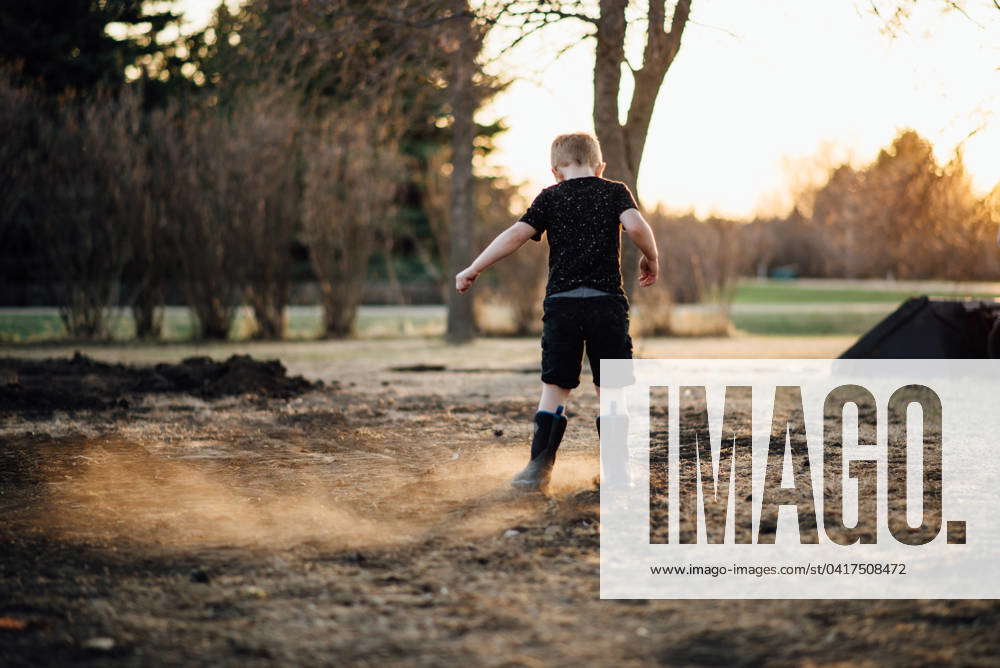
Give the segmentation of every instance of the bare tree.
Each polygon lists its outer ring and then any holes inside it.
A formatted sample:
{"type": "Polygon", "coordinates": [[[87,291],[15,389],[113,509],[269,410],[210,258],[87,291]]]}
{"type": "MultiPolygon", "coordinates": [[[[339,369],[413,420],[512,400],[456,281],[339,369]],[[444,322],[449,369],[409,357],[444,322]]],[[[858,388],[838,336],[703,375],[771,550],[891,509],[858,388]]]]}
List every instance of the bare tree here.
{"type": "MultiPolygon", "coordinates": [[[[645,19],[645,41],[641,64],[637,66],[628,63],[625,56],[628,0],[599,0],[597,16],[590,11],[592,3],[575,0],[522,0],[494,5],[495,22],[520,27],[520,34],[506,48],[512,48],[527,36],[566,19],[587,23],[595,39],[593,122],[607,162],[606,176],[625,182],[637,196],[637,182],[649,128],[658,96],[666,74],[678,54],[691,11],[691,0],[677,0],[668,19],[667,0],[648,0],[645,19]],[[623,66],[627,66],[634,83],[624,123],[620,120],[622,110],[619,106],[623,66]]],[[[635,251],[627,245],[626,288],[635,274],[635,251]]]]}
{"type": "MultiPolygon", "coordinates": [[[[450,209],[450,230],[449,276],[453,276],[465,268],[472,261],[472,247],[475,221],[474,182],[472,163],[476,129],[474,119],[477,103],[473,80],[476,69],[475,60],[481,48],[481,40],[472,21],[466,0],[451,0],[452,12],[457,18],[451,22],[450,31],[442,38],[451,54],[450,79],[449,83],[452,118],[452,163],[450,209]]],[[[455,290],[448,290],[448,308],[446,338],[453,343],[467,342],[476,336],[476,328],[473,299],[467,295],[459,295],[455,290]]]]}
{"type": "Polygon", "coordinates": [[[287,305],[291,286],[291,247],[300,228],[301,187],[300,176],[301,125],[307,121],[294,92],[278,87],[264,87],[244,91],[231,116],[230,130],[238,139],[231,148],[230,157],[238,171],[236,175],[238,186],[233,199],[233,226],[239,230],[240,256],[243,266],[241,272],[246,278],[246,298],[253,311],[256,324],[255,337],[280,340],[285,334],[287,305]]]}
{"type": "Polygon", "coordinates": [[[910,279],[995,280],[1000,276],[1000,261],[993,240],[996,234],[997,211],[990,197],[977,197],[962,161],[961,150],[947,163],[939,166],[930,143],[911,130],[904,130],[869,164],[856,168],[846,164],[831,166],[826,183],[816,187],[811,216],[799,215],[797,209],[785,219],[757,222],[744,228],[742,247],[753,250],[757,257],[744,259],[744,268],[757,262],[794,266],[799,275],[824,277],[881,278],[888,276],[910,279]],[[765,234],[773,240],[762,248],[755,241],[765,234]]]}
{"type": "MultiPolygon", "coordinates": [[[[391,146],[413,121],[405,116],[407,108],[419,107],[414,98],[439,95],[447,88],[452,137],[452,166],[447,209],[450,229],[445,273],[452,275],[470,260],[475,221],[472,190],[472,161],[476,130],[473,115],[482,97],[477,89],[478,56],[484,22],[478,19],[464,0],[408,0],[359,3],[352,0],[321,0],[311,3],[253,1],[247,5],[252,14],[268,18],[268,30],[259,35],[259,45],[268,56],[268,67],[275,68],[313,92],[324,91],[313,99],[319,114],[339,113],[346,100],[358,108],[365,108],[370,121],[381,126],[380,132],[391,146]],[[286,48],[289,41],[295,43],[295,49],[286,48]]],[[[475,333],[471,296],[454,299],[449,294],[448,339],[456,341],[469,340],[475,333]]],[[[343,326],[330,322],[332,335],[343,326]]]]}
{"type": "MultiPolygon", "coordinates": [[[[637,182],[650,124],[658,95],[666,74],[678,54],[691,11],[691,0],[676,0],[667,28],[667,0],[649,0],[646,10],[645,41],[642,64],[635,68],[626,61],[625,52],[628,0],[599,0],[597,15],[592,14],[592,3],[581,0],[499,0],[481,5],[480,12],[489,23],[517,28],[517,34],[502,51],[513,49],[525,38],[559,22],[573,20],[585,23],[596,40],[594,68],[594,97],[592,110],[595,130],[608,164],[605,176],[625,182],[638,199],[637,182]],[[627,66],[633,78],[633,85],[625,122],[621,122],[620,96],[623,66],[627,66]]],[[[637,252],[631,244],[623,246],[623,275],[626,292],[631,295],[637,273],[637,252]]]]}
{"type": "MultiPolygon", "coordinates": [[[[865,9],[882,22],[882,29],[885,34],[896,37],[905,32],[908,25],[912,18],[913,11],[917,6],[917,0],[855,0],[855,5],[865,9]]],[[[984,0],[972,6],[964,0],[937,0],[937,5],[942,13],[957,12],[980,28],[984,27],[982,20],[996,20],[997,16],[992,10],[1000,11],[1000,0],[984,0]],[[988,12],[991,16],[987,17],[982,12],[988,12]]]]}
{"type": "Polygon", "coordinates": [[[40,98],[27,88],[14,86],[5,72],[0,72],[0,134],[5,138],[0,144],[0,243],[6,242],[7,234],[12,232],[13,222],[23,202],[27,190],[26,185],[29,175],[25,168],[25,159],[33,149],[31,138],[36,131],[37,113],[40,98]]]}
{"type": "Polygon", "coordinates": [[[85,101],[67,100],[53,113],[39,120],[36,152],[26,165],[31,172],[32,190],[29,214],[46,259],[47,279],[67,331],[72,337],[103,338],[112,335],[112,309],[131,300],[123,291],[125,269],[133,255],[133,236],[137,220],[144,223],[151,214],[148,196],[149,172],[142,146],[140,99],[126,90],[114,95],[99,95],[85,101]]]}
{"type": "Polygon", "coordinates": [[[154,340],[161,337],[171,251],[164,242],[166,237],[163,228],[163,220],[160,203],[150,196],[146,201],[147,209],[136,212],[131,231],[132,260],[126,270],[126,276],[134,293],[131,309],[135,327],[135,334],[138,339],[154,340]]]}
{"type": "MultiPolygon", "coordinates": [[[[520,336],[537,334],[540,330],[545,281],[547,277],[546,250],[543,244],[531,243],[526,245],[492,269],[489,276],[483,278],[477,288],[480,292],[480,299],[477,303],[477,310],[482,311],[484,306],[503,306],[510,310],[512,329],[502,326],[495,331],[483,330],[489,333],[502,333],[520,336]]],[[[512,204],[517,203],[520,212],[527,203],[518,193],[518,187],[502,177],[476,179],[476,204],[477,216],[480,223],[477,233],[477,244],[484,248],[496,235],[509,226],[516,213],[511,210],[512,204]]]]}
{"type": "Polygon", "coordinates": [[[624,125],[619,119],[619,103],[622,67],[626,63],[624,49],[626,30],[626,10],[629,0],[600,0],[600,16],[597,20],[593,112],[595,129],[606,155],[608,176],[624,181],[635,192],[647,135],[658,95],[666,74],[679,52],[682,38],[691,10],[691,0],[678,0],[671,15],[669,30],[666,26],[666,0],[649,0],[643,61],[638,68],[629,67],[633,77],[634,85],[624,125]]]}
{"type": "Polygon", "coordinates": [[[226,119],[213,109],[182,108],[174,104],[166,110],[155,114],[150,118],[153,162],[158,178],[154,183],[158,199],[163,202],[166,238],[173,248],[177,263],[175,278],[196,318],[200,335],[209,339],[226,339],[245,281],[239,256],[240,240],[233,215],[240,185],[235,172],[249,166],[233,162],[233,146],[238,142],[231,135],[226,119]]]}
{"type": "MultiPolygon", "coordinates": [[[[630,67],[634,84],[625,124],[619,121],[619,101],[622,67],[625,62],[624,47],[626,32],[625,11],[629,0],[601,0],[596,36],[597,40],[594,73],[594,126],[608,163],[607,174],[626,183],[638,199],[637,182],[648,131],[657,98],[666,73],[676,58],[691,9],[691,0],[678,0],[672,14],[669,31],[666,26],[665,0],[648,0],[646,38],[642,64],[638,69],[630,67]]],[[[625,286],[631,293],[636,273],[636,250],[626,243],[623,254],[625,286]]]]}
{"type": "Polygon", "coordinates": [[[303,238],[309,247],[312,266],[319,282],[323,311],[323,335],[330,337],[343,337],[352,333],[375,237],[391,215],[395,186],[398,180],[398,156],[385,144],[379,128],[359,110],[345,109],[312,137],[306,156],[307,165],[304,177],[303,210],[303,238]]]}

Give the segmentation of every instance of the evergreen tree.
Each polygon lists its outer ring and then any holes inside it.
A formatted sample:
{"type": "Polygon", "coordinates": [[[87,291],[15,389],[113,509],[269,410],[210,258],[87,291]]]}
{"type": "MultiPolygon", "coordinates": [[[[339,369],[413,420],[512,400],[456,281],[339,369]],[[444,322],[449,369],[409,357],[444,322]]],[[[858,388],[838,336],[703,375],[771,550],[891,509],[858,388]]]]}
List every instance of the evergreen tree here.
{"type": "Polygon", "coordinates": [[[156,77],[147,77],[163,85],[169,74],[160,78],[159,72],[165,66],[178,64],[165,62],[164,47],[156,39],[166,28],[177,23],[181,15],[169,10],[148,11],[146,3],[136,0],[65,0],[61,2],[28,2],[21,0],[3,0],[0,4],[0,63],[16,72],[17,83],[37,85],[50,93],[86,92],[102,86],[113,88],[125,82],[127,66],[134,65],[147,72],[156,69],[156,77]]]}

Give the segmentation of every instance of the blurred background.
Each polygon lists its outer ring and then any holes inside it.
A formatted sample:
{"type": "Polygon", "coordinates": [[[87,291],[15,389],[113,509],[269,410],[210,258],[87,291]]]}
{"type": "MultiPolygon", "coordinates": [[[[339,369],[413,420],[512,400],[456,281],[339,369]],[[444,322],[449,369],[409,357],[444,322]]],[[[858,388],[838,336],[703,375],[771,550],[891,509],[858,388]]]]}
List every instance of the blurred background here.
{"type": "Polygon", "coordinates": [[[547,248],[533,243],[486,274],[469,297],[453,297],[452,277],[548,183],[548,143],[557,132],[594,130],[607,152],[608,177],[624,181],[636,192],[659,239],[663,279],[651,290],[632,291],[637,335],[855,335],[867,330],[909,296],[919,294],[990,298],[1000,295],[1000,132],[997,128],[1000,9],[993,0],[800,3],[677,2],[672,12],[648,2],[350,1],[145,2],[80,0],[71,2],[3,3],[0,25],[0,342],[67,340],[145,341],[430,336],[465,342],[478,335],[534,335],[538,330],[547,248]]]}

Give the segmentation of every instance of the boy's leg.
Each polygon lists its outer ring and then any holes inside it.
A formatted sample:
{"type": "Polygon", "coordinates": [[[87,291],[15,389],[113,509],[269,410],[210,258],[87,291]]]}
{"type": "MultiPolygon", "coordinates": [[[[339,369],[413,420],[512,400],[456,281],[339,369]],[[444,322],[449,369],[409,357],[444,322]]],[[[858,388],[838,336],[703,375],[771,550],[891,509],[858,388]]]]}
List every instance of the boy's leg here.
{"type": "Polygon", "coordinates": [[[579,319],[582,311],[575,299],[555,299],[544,303],[542,346],[542,391],[535,418],[530,460],[526,468],[516,475],[511,484],[516,488],[528,491],[543,491],[548,484],[557,451],[566,428],[565,404],[572,389],[578,386],[584,346],[579,319]]]}
{"type": "Polygon", "coordinates": [[[582,327],[586,338],[586,352],[592,371],[594,383],[599,394],[602,385],[612,388],[619,388],[635,382],[632,378],[611,378],[605,383],[601,382],[600,359],[632,359],[633,346],[629,331],[629,317],[627,301],[623,298],[613,297],[596,297],[587,299],[595,304],[587,310],[587,317],[582,327]]]}
{"type": "Polygon", "coordinates": [[[555,412],[558,406],[567,406],[568,398],[572,390],[553,384],[543,382],[541,395],[538,406],[539,411],[555,412]]]}
{"type": "MultiPolygon", "coordinates": [[[[631,378],[610,377],[606,379],[604,391],[610,410],[607,414],[598,415],[595,420],[598,434],[601,439],[601,461],[604,483],[613,488],[630,485],[629,458],[627,445],[628,420],[622,387],[635,381],[631,378]]],[[[586,325],[587,341],[587,352],[594,378],[595,388],[600,406],[602,392],[600,366],[601,359],[632,359],[632,342],[628,332],[629,326],[627,302],[616,299],[602,299],[600,304],[591,309],[586,325]]]]}

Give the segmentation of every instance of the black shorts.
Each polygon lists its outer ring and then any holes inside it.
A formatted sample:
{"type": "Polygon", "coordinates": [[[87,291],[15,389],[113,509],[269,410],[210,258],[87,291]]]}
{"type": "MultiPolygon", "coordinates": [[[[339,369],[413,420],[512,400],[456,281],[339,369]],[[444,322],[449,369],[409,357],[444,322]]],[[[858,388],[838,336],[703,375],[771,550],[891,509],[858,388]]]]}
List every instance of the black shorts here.
{"type": "MultiPolygon", "coordinates": [[[[632,359],[632,342],[629,332],[628,301],[622,296],[608,295],[582,298],[562,297],[546,298],[543,303],[542,364],[541,381],[568,389],[576,388],[579,384],[585,345],[595,385],[600,386],[600,359],[632,359]]],[[[633,382],[630,374],[628,379],[615,379],[615,383],[608,382],[608,387],[619,387],[633,382]]]]}

